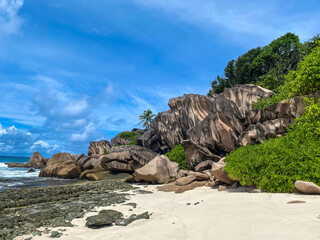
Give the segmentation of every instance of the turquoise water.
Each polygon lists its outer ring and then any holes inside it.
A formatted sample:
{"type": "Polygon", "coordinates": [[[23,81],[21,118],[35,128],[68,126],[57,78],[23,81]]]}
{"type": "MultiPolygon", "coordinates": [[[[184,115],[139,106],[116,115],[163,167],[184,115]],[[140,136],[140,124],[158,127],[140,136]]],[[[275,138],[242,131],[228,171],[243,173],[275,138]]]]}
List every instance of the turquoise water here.
{"type": "Polygon", "coordinates": [[[29,161],[29,157],[16,157],[0,156],[0,192],[4,191],[9,190],[17,189],[27,187],[37,187],[53,185],[61,185],[75,182],[78,180],[69,180],[53,178],[42,178],[38,177],[40,170],[34,169],[37,171],[32,173],[27,173],[28,168],[8,168],[5,162],[26,163],[29,161]]]}

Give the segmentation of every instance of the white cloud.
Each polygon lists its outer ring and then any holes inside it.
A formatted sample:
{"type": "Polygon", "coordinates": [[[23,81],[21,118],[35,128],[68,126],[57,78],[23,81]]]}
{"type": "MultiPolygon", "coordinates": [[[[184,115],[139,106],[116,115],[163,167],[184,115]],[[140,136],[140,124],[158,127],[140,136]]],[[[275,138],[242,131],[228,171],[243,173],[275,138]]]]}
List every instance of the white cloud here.
{"type": "Polygon", "coordinates": [[[84,129],[82,133],[75,133],[71,134],[70,139],[71,141],[76,142],[80,142],[88,139],[90,135],[91,134],[95,132],[96,130],[96,129],[93,123],[91,122],[89,122],[89,123],[84,129]]]}
{"type": "Polygon", "coordinates": [[[0,0],[0,33],[11,34],[17,33],[20,27],[23,22],[23,20],[18,14],[19,11],[23,5],[24,1],[22,0],[0,0]]]}
{"type": "Polygon", "coordinates": [[[8,130],[9,133],[14,134],[16,133],[18,129],[13,125],[14,126],[9,127],[8,130]]]}
{"type": "Polygon", "coordinates": [[[39,147],[47,149],[51,148],[50,147],[49,143],[46,142],[42,140],[40,140],[36,142],[32,145],[31,149],[33,150],[39,147]]]}
{"type": "Polygon", "coordinates": [[[87,110],[88,106],[88,104],[86,100],[81,100],[77,101],[73,101],[68,103],[63,109],[63,114],[69,116],[77,116],[83,113],[87,110]]]}
{"type": "Polygon", "coordinates": [[[7,134],[7,130],[5,128],[4,130],[2,126],[0,122],[0,136],[6,134],[7,134]]]}
{"type": "Polygon", "coordinates": [[[13,135],[17,133],[18,131],[18,130],[13,124],[11,127],[5,128],[2,127],[1,122],[0,124],[0,136],[3,135],[13,135]]]}
{"type": "Polygon", "coordinates": [[[32,133],[28,132],[25,134],[28,136],[32,136],[32,133]]]}
{"type": "Polygon", "coordinates": [[[58,149],[59,149],[59,145],[55,144],[54,145],[52,149],[52,151],[54,151],[58,149]]]}

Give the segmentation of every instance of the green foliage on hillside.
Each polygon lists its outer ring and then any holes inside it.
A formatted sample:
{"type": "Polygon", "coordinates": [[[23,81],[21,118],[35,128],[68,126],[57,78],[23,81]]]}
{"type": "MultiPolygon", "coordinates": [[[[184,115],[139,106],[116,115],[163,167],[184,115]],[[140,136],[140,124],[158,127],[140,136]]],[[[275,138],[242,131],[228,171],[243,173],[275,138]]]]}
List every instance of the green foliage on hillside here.
{"type": "Polygon", "coordinates": [[[136,141],[136,137],[139,136],[141,136],[141,134],[136,132],[122,132],[121,134],[120,132],[119,138],[131,139],[130,140],[132,141],[126,145],[137,145],[136,141]]]}
{"type": "Polygon", "coordinates": [[[316,46],[316,41],[320,39],[319,35],[304,43],[305,44],[300,43],[298,36],[292,33],[288,33],[283,36],[273,41],[268,45],[262,48],[258,47],[250,50],[241,56],[236,60],[230,60],[224,71],[224,77],[218,75],[215,80],[211,82],[211,89],[208,94],[208,97],[215,93],[221,93],[225,87],[231,87],[240,84],[255,84],[277,92],[280,85],[283,85],[286,79],[284,75],[288,74],[291,70],[296,70],[299,62],[305,57],[311,53],[316,46]]]}
{"type": "Polygon", "coordinates": [[[105,148],[104,153],[104,155],[108,155],[109,153],[105,148]]]}
{"type": "Polygon", "coordinates": [[[166,154],[165,154],[170,160],[179,164],[180,169],[188,170],[188,166],[185,154],[184,149],[181,144],[177,145],[171,150],[171,151],[166,154]]]}
{"type": "Polygon", "coordinates": [[[320,41],[318,41],[311,52],[304,60],[299,63],[296,71],[291,71],[285,76],[285,80],[283,85],[279,86],[275,95],[270,98],[263,99],[252,105],[255,108],[262,109],[277,102],[288,99],[295,96],[299,96],[311,93],[317,91],[320,87],[320,41]]]}
{"type": "Polygon", "coordinates": [[[307,100],[308,106],[304,115],[297,120],[296,124],[292,125],[284,136],[279,138],[270,139],[263,143],[258,145],[249,145],[241,147],[229,154],[226,158],[226,165],[225,170],[229,176],[240,181],[241,185],[257,185],[258,188],[262,188],[271,192],[292,192],[294,189],[294,181],[299,180],[310,181],[320,185],[320,103],[315,104],[313,100],[307,100]]]}

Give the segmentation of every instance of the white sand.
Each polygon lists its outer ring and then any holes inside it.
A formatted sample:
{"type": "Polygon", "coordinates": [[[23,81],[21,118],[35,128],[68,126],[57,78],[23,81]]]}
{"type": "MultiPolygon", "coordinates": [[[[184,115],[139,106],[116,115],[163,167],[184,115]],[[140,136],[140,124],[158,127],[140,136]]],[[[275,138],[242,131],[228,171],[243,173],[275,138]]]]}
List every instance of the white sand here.
{"type": "MultiPolygon", "coordinates": [[[[152,239],[171,240],[188,239],[241,240],[319,240],[320,236],[320,196],[289,194],[250,193],[240,192],[222,192],[206,187],[199,188],[180,194],[160,192],[156,191],[154,186],[140,187],[145,190],[154,190],[155,194],[141,194],[132,196],[130,201],[138,204],[136,210],[129,206],[120,205],[109,208],[119,210],[127,216],[133,213],[139,214],[148,211],[152,214],[149,220],[138,220],[125,227],[115,226],[92,230],[85,227],[85,219],[75,219],[72,223],[78,226],[67,228],[60,240],[114,240],[129,239],[146,240],[152,239]],[[291,204],[286,203],[293,200],[303,200],[307,203],[291,204]],[[195,205],[196,201],[200,203],[195,205]]],[[[33,239],[50,239],[49,235],[35,236],[33,239]]],[[[90,213],[86,216],[93,215],[97,213],[90,213]]]]}

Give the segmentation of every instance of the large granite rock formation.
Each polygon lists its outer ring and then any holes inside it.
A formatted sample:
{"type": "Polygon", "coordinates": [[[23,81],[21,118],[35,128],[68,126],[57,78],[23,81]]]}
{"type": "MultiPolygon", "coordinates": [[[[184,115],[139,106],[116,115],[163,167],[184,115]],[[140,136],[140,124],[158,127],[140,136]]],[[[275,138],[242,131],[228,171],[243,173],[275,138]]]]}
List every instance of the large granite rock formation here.
{"type": "Polygon", "coordinates": [[[49,177],[68,178],[77,178],[81,175],[81,170],[80,166],[77,165],[75,161],[69,153],[57,153],[51,157],[47,163],[46,167],[41,170],[39,176],[40,177],[49,177]]]}
{"type": "Polygon", "coordinates": [[[136,138],[138,145],[148,148],[156,152],[165,153],[185,139],[188,139],[187,131],[204,120],[204,119],[212,109],[213,101],[205,96],[193,94],[189,94],[177,98],[171,99],[168,104],[171,110],[165,112],[159,113],[151,123],[150,129],[141,136],[136,138]]]}
{"type": "Polygon", "coordinates": [[[123,172],[132,173],[137,169],[142,167],[157,156],[158,154],[149,149],[138,146],[131,145],[133,146],[127,145],[129,146],[124,146],[112,147],[110,153],[106,155],[101,158],[101,166],[106,170],[113,172],[123,172]]]}
{"type": "Polygon", "coordinates": [[[105,140],[100,140],[102,141],[94,142],[90,142],[89,151],[88,149],[88,154],[89,156],[93,154],[104,154],[105,151],[107,151],[109,152],[111,148],[111,145],[109,141],[105,140]]]}
{"type": "MultiPolygon", "coordinates": [[[[284,133],[289,124],[294,122],[296,118],[301,116],[304,112],[305,103],[302,97],[298,97],[272,105],[263,110],[256,110],[252,108],[252,104],[262,98],[272,96],[273,92],[258,86],[247,84],[224,89],[224,92],[209,98],[199,95],[189,94],[182,97],[171,99],[169,103],[170,110],[165,112],[159,113],[151,123],[150,129],[141,136],[137,138],[137,144],[144,147],[151,149],[156,152],[165,153],[176,145],[181,143],[185,150],[187,160],[190,168],[193,169],[203,161],[211,160],[216,162],[222,157],[233,150],[242,145],[260,143],[269,138],[273,138],[279,136],[284,133]]],[[[318,99],[318,93],[314,97],[318,99]]]]}

